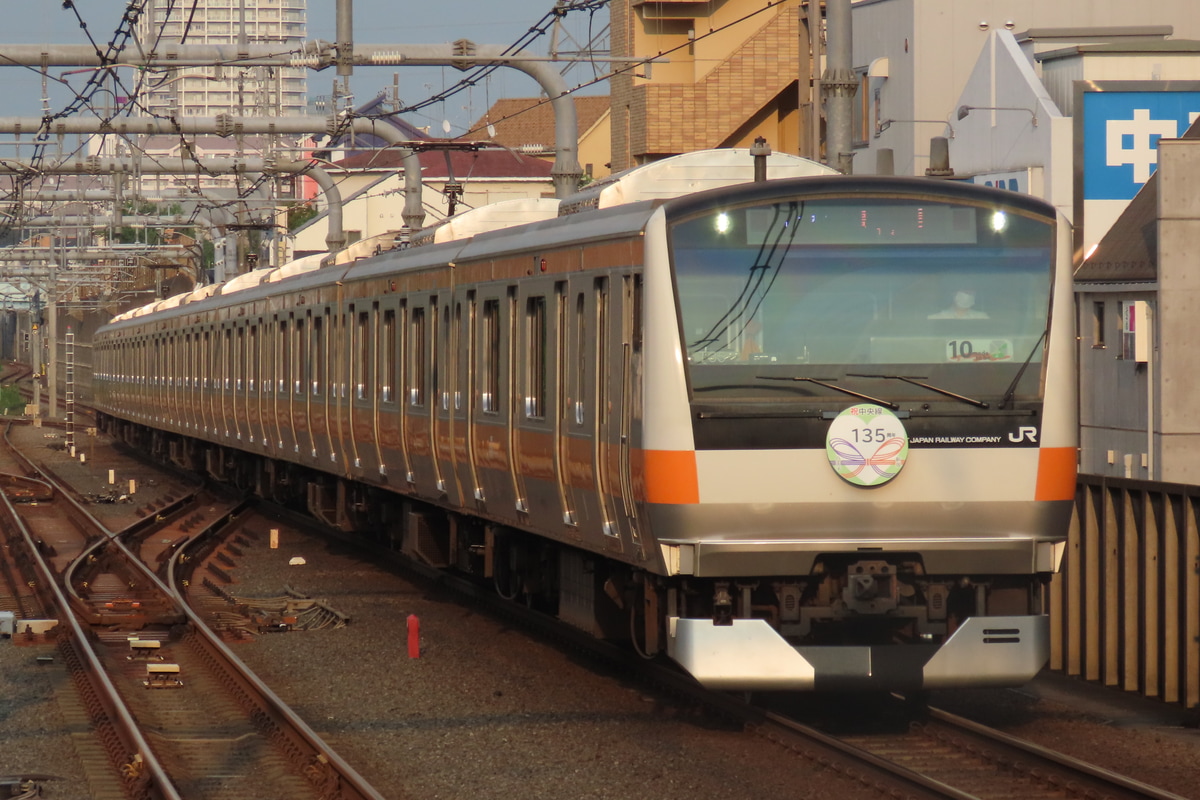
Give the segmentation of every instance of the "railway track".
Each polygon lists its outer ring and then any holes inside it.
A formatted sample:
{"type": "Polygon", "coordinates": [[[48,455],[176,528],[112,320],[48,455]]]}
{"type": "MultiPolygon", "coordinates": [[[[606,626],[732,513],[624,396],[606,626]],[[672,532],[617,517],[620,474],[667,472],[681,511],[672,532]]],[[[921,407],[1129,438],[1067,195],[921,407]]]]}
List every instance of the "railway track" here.
{"type": "Polygon", "coordinates": [[[745,729],[821,767],[860,783],[865,791],[887,797],[948,800],[1075,798],[1105,798],[1109,800],[1188,800],[1182,797],[937,709],[927,708],[892,697],[888,709],[874,708],[860,719],[883,717],[901,721],[886,731],[828,733],[771,707],[753,704],[742,696],[705,690],[679,671],[656,661],[645,661],[627,650],[607,645],[516,603],[496,604],[486,588],[411,564],[413,569],[519,623],[523,627],[582,651],[681,700],[743,725],[745,729]]]}
{"type": "Polygon", "coordinates": [[[775,712],[760,708],[762,720],[750,725],[756,732],[790,750],[812,757],[818,746],[826,759],[830,750],[838,754],[834,762],[856,770],[867,770],[915,797],[946,798],[952,800],[983,800],[1018,797],[1027,800],[1058,798],[1106,798],[1110,800],[1187,800],[1182,797],[931,707],[898,730],[832,735],[775,712]]]}
{"type": "Polygon", "coordinates": [[[80,696],[68,713],[89,735],[76,743],[95,798],[177,798],[343,798],[353,800],[380,796],[331,750],[221,643],[183,602],[180,592],[170,587],[187,581],[179,565],[184,543],[227,523],[243,504],[200,493],[170,502],[146,519],[115,532],[107,528],[58,485],[51,498],[37,504],[2,504],[54,595],[47,608],[60,619],[54,635],[62,661],[80,696]]]}

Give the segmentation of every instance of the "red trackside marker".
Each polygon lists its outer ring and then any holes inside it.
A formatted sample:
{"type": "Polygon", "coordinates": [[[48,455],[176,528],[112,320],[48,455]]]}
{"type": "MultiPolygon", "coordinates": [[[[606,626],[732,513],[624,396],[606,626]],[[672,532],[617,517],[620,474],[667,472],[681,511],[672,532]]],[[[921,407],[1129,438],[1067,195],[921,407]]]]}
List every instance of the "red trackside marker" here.
{"type": "Polygon", "coordinates": [[[408,649],[408,654],[410,658],[419,658],[420,654],[420,625],[419,618],[415,615],[411,614],[407,617],[408,649]]]}

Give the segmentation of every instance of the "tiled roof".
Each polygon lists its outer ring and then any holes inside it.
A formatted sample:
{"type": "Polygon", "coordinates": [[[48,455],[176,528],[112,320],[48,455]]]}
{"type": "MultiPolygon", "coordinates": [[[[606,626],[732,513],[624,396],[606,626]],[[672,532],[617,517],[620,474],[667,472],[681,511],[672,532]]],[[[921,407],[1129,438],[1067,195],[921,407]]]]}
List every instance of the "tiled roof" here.
{"type": "MultiPolygon", "coordinates": [[[[454,177],[459,180],[467,180],[471,178],[549,178],[552,166],[549,162],[503,149],[485,149],[477,151],[449,151],[454,177]]],[[[393,148],[379,151],[359,153],[337,162],[336,167],[347,169],[364,169],[395,170],[402,166],[401,154],[393,148]]],[[[445,151],[427,151],[419,154],[424,179],[439,179],[448,177],[445,151]]]]}
{"type": "MultiPolygon", "coordinates": [[[[524,146],[541,146],[548,150],[553,150],[555,121],[552,105],[543,98],[507,98],[496,101],[485,115],[473,124],[470,132],[461,138],[471,140],[488,140],[487,127],[489,122],[494,126],[496,134],[493,140],[506,147],[518,149],[524,146]]],[[[611,99],[607,96],[576,96],[574,100],[576,111],[579,136],[588,131],[609,108],[611,99]]]]}

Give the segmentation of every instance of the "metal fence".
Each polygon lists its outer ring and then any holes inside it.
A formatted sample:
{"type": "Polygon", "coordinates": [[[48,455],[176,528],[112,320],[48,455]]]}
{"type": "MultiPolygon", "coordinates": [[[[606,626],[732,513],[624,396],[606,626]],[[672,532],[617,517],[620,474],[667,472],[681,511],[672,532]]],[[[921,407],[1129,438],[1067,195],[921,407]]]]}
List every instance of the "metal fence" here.
{"type": "Polygon", "coordinates": [[[1061,572],[1051,585],[1052,667],[1061,672],[1189,708],[1200,708],[1200,486],[1183,485],[1082,475],[1077,485],[1076,506],[1061,572]]]}

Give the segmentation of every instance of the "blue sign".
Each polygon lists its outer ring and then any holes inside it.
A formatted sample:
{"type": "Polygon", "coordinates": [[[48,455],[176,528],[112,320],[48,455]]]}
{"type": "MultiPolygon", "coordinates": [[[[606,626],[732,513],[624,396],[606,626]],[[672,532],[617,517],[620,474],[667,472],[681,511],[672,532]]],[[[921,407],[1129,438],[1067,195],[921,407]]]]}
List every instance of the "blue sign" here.
{"type": "Polygon", "coordinates": [[[1104,91],[1083,93],[1081,111],[1076,123],[1083,125],[1083,196],[1085,200],[1128,200],[1134,197],[1157,167],[1157,139],[1180,137],[1200,114],[1200,92],[1152,91],[1104,91]]]}

